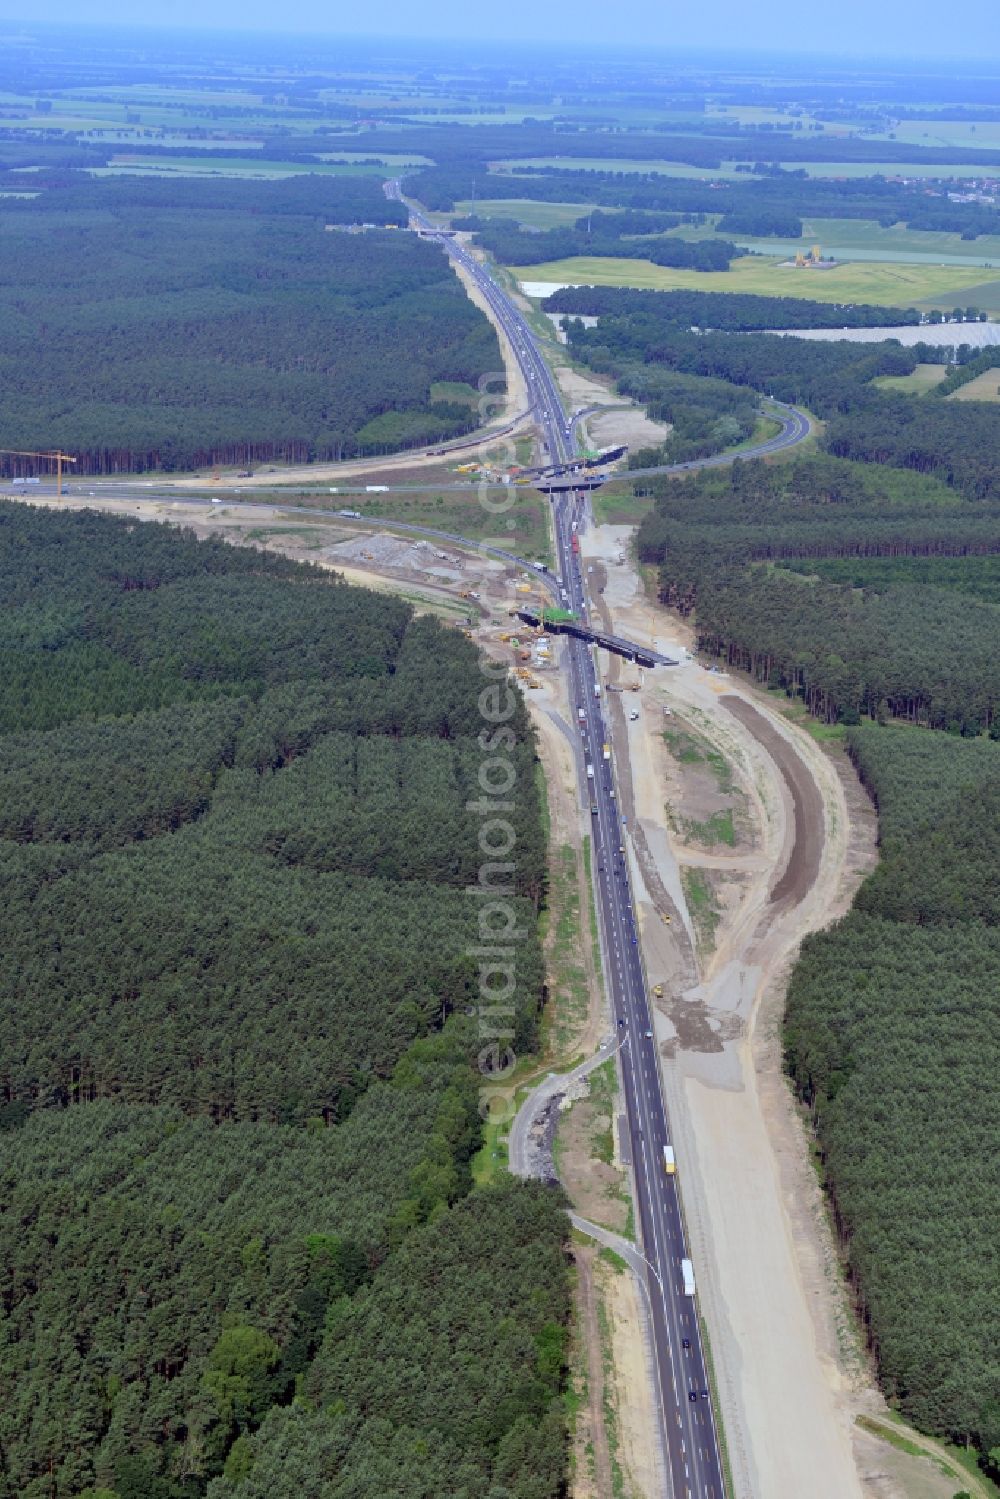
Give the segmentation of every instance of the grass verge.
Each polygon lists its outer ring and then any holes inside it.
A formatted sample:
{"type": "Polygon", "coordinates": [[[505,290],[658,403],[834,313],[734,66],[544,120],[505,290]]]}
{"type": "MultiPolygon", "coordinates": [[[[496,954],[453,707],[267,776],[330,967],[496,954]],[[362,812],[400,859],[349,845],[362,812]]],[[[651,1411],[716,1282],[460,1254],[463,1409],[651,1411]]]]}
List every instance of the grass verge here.
{"type": "Polygon", "coordinates": [[[624,1475],[619,1458],[620,1445],[617,1406],[614,1394],[614,1360],[611,1329],[604,1298],[598,1293],[597,1307],[601,1346],[601,1354],[604,1377],[603,1402],[603,1415],[610,1462],[613,1499],[628,1499],[624,1475]]]}
{"type": "Polygon", "coordinates": [[[699,945],[706,949],[711,949],[721,916],[715,898],[715,894],[709,874],[702,869],[691,867],[681,867],[681,878],[685,899],[699,945]]]}
{"type": "Polygon", "coordinates": [[[957,1484],[976,1499],[998,1499],[1000,1488],[984,1475],[971,1454],[916,1432],[895,1412],[889,1412],[883,1421],[862,1414],[855,1417],[855,1425],[909,1456],[928,1458],[949,1481],[957,1484]]]}
{"type": "Polygon", "coordinates": [[[699,1315],[703,1356],[712,1404],[722,1467],[723,1481],[727,1499],[732,1499],[735,1491],[727,1440],[724,1425],[721,1416],[721,1408],[713,1355],[706,1322],[703,1316],[699,1315]]]}
{"type": "Polygon", "coordinates": [[[705,820],[683,819],[683,834],[686,840],[710,846],[720,844],[734,848],[736,841],[736,833],[733,809],[727,808],[713,814],[705,820]]]}

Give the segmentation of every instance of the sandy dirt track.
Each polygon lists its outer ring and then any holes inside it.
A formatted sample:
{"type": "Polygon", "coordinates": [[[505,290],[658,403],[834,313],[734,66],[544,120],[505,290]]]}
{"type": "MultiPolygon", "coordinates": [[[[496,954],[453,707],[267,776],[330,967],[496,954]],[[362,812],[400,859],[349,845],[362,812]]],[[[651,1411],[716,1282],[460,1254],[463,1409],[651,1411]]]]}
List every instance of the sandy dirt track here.
{"type": "Polygon", "coordinates": [[[720,703],[744,724],[777,768],[791,797],[793,825],[791,847],[787,863],[770,893],[771,904],[795,906],[802,900],[815,882],[819,872],[823,841],[823,802],[815,780],[794,748],[751,703],[733,693],[719,698],[720,703]]]}
{"type": "MultiPolygon", "coordinates": [[[[642,939],[649,980],[666,986],[655,1018],[689,1233],[713,1355],[738,1499],[948,1499],[965,1483],[946,1477],[928,1456],[908,1456],[855,1425],[857,1416],[885,1417],[885,1406],[860,1345],[803,1125],[782,1070],[781,1022],[787,976],[803,936],[842,915],[875,857],[876,815],[844,755],[828,753],[747,683],[706,671],[686,655],[692,641],[690,625],[647,601],[628,558],[631,527],[589,528],[581,544],[595,605],[624,634],[678,655],[681,666],[649,675],[639,696],[606,694],[622,788],[628,804],[637,905],[645,914],[642,939]],[[666,824],[667,764],[662,732],[681,721],[712,741],[728,762],[746,804],[752,838],[731,850],[692,851],[666,824]],[[698,961],[678,867],[694,862],[706,869],[740,872],[739,895],[723,913],[712,954],[698,961]],[[665,892],[676,908],[669,929],[659,919],[665,892]],[[638,703],[638,722],[627,714],[638,703]]],[[[602,658],[602,675],[616,681],[635,671],[602,658]]]]}

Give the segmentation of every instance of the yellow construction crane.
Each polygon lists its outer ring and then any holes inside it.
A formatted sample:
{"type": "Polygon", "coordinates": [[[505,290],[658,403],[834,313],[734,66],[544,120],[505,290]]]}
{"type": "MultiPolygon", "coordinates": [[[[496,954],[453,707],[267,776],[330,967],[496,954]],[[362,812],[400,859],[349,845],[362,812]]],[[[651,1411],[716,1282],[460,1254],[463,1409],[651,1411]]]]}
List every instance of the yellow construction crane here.
{"type": "Polygon", "coordinates": [[[57,494],[61,496],[62,492],[62,467],[63,463],[75,464],[78,460],[74,457],[59,450],[48,452],[37,452],[25,450],[8,450],[0,449],[0,455],[25,456],[48,459],[56,461],[57,467],[57,494]]]}

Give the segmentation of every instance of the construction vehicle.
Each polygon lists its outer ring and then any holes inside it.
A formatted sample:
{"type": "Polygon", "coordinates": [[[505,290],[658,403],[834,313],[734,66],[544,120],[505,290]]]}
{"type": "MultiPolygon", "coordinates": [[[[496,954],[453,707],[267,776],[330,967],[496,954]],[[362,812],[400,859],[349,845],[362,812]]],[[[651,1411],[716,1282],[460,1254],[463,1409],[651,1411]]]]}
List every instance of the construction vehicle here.
{"type": "Polygon", "coordinates": [[[662,999],[664,991],[662,984],[657,984],[653,986],[653,994],[655,998],[662,999]]]}
{"type": "Polygon", "coordinates": [[[74,457],[59,450],[40,452],[25,450],[6,450],[0,449],[0,455],[17,456],[25,456],[44,459],[56,462],[57,490],[57,495],[61,496],[63,492],[62,485],[62,467],[64,463],[76,464],[78,460],[74,457]]]}
{"type": "Polygon", "coordinates": [[[672,919],[670,914],[666,913],[661,913],[663,922],[669,925],[672,919]]]}

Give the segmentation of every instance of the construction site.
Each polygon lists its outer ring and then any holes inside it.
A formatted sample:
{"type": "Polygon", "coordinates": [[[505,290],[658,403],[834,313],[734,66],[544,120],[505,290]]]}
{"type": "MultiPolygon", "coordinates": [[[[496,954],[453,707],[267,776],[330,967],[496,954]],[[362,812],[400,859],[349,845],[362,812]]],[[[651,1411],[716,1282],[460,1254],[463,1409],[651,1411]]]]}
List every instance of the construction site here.
{"type": "Polygon", "coordinates": [[[839,263],[833,256],[824,257],[818,244],[814,244],[807,252],[799,251],[795,253],[794,259],[782,262],[782,266],[799,269],[828,270],[836,267],[839,263]]]}

